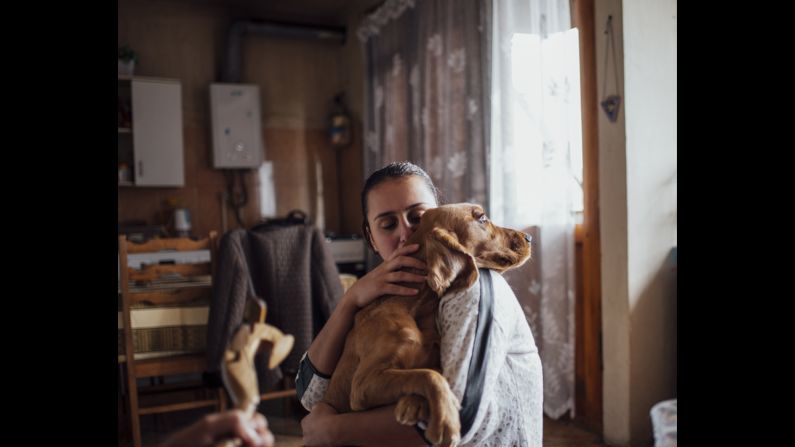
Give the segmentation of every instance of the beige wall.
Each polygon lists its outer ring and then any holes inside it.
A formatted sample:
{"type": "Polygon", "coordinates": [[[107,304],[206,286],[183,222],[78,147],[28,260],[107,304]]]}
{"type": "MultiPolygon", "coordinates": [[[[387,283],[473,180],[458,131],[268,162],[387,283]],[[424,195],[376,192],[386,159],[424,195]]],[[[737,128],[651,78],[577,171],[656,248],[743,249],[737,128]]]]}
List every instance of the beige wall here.
{"type": "Polygon", "coordinates": [[[611,59],[606,76],[604,71],[605,39],[603,32],[608,15],[612,14],[623,101],[618,121],[611,124],[601,110],[599,120],[600,168],[600,222],[602,230],[602,295],[604,374],[604,438],[609,445],[648,445],[652,437],[649,410],[654,403],[676,396],[676,298],[672,273],[667,261],[670,250],[676,243],[676,0],[629,2],[618,0],[601,0],[596,2],[596,37],[599,98],[603,99],[606,93],[601,90],[607,76],[608,95],[614,93],[614,77],[611,59]]]}
{"type": "MultiPolygon", "coordinates": [[[[303,209],[315,218],[318,207],[315,169],[318,162],[322,167],[323,189],[325,193],[324,220],[328,230],[346,233],[358,232],[360,211],[358,205],[358,192],[362,182],[360,139],[342,152],[342,186],[345,217],[340,220],[340,201],[337,195],[337,155],[325,141],[326,118],[334,95],[344,89],[362,89],[361,76],[352,82],[348,75],[361,70],[360,61],[351,56],[351,38],[345,46],[329,42],[257,36],[243,38],[243,82],[260,85],[265,159],[273,162],[277,214],[282,216],[292,209],[303,209]]],[[[221,212],[220,195],[225,189],[224,172],[210,168],[211,136],[209,113],[209,84],[218,81],[222,66],[227,31],[234,18],[270,18],[261,14],[248,13],[239,2],[232,6],[219,2],[196,3],[142,0],[118,0],[118,44],[128,43],[141,55],[135,74],[180,79],[182,83],[185,165],[185,188],[119,188],[118,220],[140,219],[154,225],[167,217],[167,200],[177,200],[192,211],[194,233],[202,235],[213,229],[221,230],[221,212]]],[[[249,227],[259,220],[259,184],[254,170],[246,175],[249,202],[243,213],[244,224],[249,227]]],[[[238,226],[230,208],[226,213],[229,229],[238,226]]]]}
{"type": "MultiPolygon", "coordinates": [[[[613,445],[628,445],[630,437],[629,409],[630,405],[630,327],[628,287],[627,191],[626,178],[625,105],[623,104],[617,122],[611,124],[600,107],[598,115],[599,151],[599,181],[602,266],[602,327],[603,359],[603,430],[606,443],[613,445]]],[[[605,73],[605,39],[603,33],[608,16],[612,14],[618,66],[623,67],[621,12],[621,0],[597,0],[595,4],[595,27],[598,97],[600,101],[604,98],[603,88],[605,73]]],[[[608,75],[612,76],[613,66],[610,62],[608,75]]],[[[611,76],[608,86],[613,89],[614,81],[611,76]]]]}
{"type": "Polygon", "coordinates": [[[342,175],[349,180],[342,185],[344,197],[351,198],[342,205],[344,228],[351,228],[353,232],[361,233],[362,212],[360,193],[367,173],[363,172],[363,133],[365,77],[364,52],[362,44],[356,35],[356,31],[367,10],[372,6],[375,0],[353,0],[345,17],[348,34],[342,57],[344,62],[340,67],[342,73],[341,78],[345,80],[345,90],[354,123],[354,139],[355,150],[347,149],[343,151],[344,162],[342,168],[342,175]]]}
{"type": "Polygon", "coordinates": [[[630,419],[633,444],[641,444],[651,437],[652,430],[649,412],[652,406],[659,401],[676,397],[676,298],[671,269],[668,263],[669,252],[676,244],[677,115],[676,38],[677,0],[643,0],[624,3],[623,18],[627,116],[626,120],[629,251],[629,290],[631,318],[630,419]]]}

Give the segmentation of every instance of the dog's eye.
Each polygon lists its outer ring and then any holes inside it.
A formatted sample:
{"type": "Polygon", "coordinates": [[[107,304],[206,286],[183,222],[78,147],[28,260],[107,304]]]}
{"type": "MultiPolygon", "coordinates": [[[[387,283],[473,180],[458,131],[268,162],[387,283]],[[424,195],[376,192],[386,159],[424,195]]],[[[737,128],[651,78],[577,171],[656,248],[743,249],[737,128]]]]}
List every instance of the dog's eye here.
{"type": "Polygon", "coordinates": [[[486,223],[488,220],[487,216],[484,214],[480,214],[477,218],[478,222],[482,223],[486,223]]]}

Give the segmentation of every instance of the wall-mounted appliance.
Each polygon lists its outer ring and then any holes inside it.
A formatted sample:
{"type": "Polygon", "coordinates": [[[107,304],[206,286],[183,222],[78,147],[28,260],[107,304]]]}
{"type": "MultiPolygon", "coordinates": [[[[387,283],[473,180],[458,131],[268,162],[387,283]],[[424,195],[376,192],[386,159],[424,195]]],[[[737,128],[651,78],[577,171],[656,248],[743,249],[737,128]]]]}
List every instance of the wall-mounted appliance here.
{"type": "Polygon", "coordinates": [[[220,169],[256,169],[262,165],[264,157],[264,145],[262,139],[259,86],[251,84],[214,83],[210,84],[210,96],[213,148],[213,168],[220,169]]]}

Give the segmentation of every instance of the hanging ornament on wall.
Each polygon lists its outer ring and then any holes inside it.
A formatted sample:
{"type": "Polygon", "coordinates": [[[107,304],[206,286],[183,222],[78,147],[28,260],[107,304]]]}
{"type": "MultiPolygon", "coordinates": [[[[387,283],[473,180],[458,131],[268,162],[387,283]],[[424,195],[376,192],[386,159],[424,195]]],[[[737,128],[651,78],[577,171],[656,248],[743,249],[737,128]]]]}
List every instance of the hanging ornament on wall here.
{"type": "Polygon", "coordinates": [[[343,102],[343,93],[338,93],[333,100],[333,105],[329,121],[329,140],[332,147],[337,148],[344,148],[351,144],[352,137],[351,126],[352,125],[350,116],[343,102]]]}
{"type": "MultiPolygon", "coordinates": [[[[343,216],[345,216],[345,202],[343,199],[343,186],[345,175],[343,171],[345,167],[343,163],[343,149],[351,145],[352,141],[352,117],[344,102],[344,92],[341,92],[334,96],[332,107],[329,117],[328,132],[329,144],[336,153],[337,202],[338,206],[338,222],[334,227],[337,232],[342,232],[343,222],[343,216]]],[[[335,231],[326,231],[326,235],[333,235],[335,231]]]]}
{"type": "Polygon", "coordinates": [[[621,96],[618,94],[619,90],[618,69],[615,51],[614,35],[612,27],[612,15],[608,15],[606,28],[604,32],[606,36],[605,59],[602,91],[606,96],[600,103],[610,122],[616,122],[619,113],[621,101],[621,96]],[[615,93],[607,96],[607,81],[608,55],[612,52],[614,64],[615,93]]]}

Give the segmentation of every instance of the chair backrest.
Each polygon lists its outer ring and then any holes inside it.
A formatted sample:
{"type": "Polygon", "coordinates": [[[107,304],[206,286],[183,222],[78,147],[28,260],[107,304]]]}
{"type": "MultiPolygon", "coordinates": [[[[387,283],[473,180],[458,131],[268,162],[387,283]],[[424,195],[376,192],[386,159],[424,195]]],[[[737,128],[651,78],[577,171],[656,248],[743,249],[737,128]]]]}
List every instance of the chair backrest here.
{"type": "Polygon", "coordinates": [[[126,361],[128,352],[135,352],[135,361],[183,354],[203,352],[206,346],[206,328],[215,258],[217,233],[212,231],[208,237],[200,240],[185,238],[154,239],[141,244],[128,241],[124,235],[119,237],[120,298],[119,321],[119,360],[126,361]]]}
{"type": "MultiPolygon", "coordinates": [[[[127,376],[125,393],[129,402],[131,426],[134,447],[142,446],[139,416],[211,406],[220,411],[224,410],[225,402],[222,390],[215,390],[210,398],[206,397],[204,383],[191,384],[190,379],[179,379],[181,387],[188,384],[201,394],[179,402],[162,400],[146,402],[139,398],[137,379],[158,377],[188,375],[205,372],[207,365],[205,353],[208,315],[215,269],[217,232],[211,232],[207,238],[199,240],[184,238],[155,239],[140,244],[127,241],[126,236],[119,236],[119,292],[121,300],[119,314],[119,362],[124,364],[127,376]]],[[[165,397],[170,389],[167,384],[153,393],[148,388],[146,397],[165,397]]]]}

